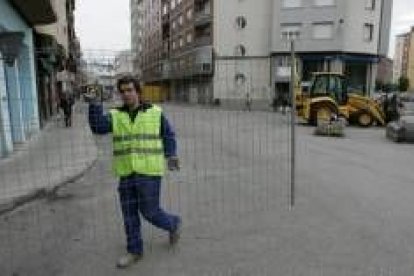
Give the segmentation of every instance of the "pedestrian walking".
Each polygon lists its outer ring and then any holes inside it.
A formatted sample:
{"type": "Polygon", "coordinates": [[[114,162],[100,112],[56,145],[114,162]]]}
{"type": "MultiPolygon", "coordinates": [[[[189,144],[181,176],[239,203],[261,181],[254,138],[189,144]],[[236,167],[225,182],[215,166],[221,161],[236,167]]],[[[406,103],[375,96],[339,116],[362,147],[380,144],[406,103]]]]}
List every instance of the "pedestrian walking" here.
{"type": "Polygon", "coordinates": [[[60,107],[62,108],[64,115],[65,126],[69,128],[72,124],[72,109],[74,102],[74,98],[72,94],[68,92],[66,92],[61,95],[60,103],[60,107]]]}
{"type": "Polygon", "coordinates": [[[399,116],[398,115],[398,98],[396,93],[393,93],[389,101],[387,109],[388,113],[388,117],[389,117],[391,121],[393,121],[397,120],[399,116]]]}
{"type": "Polygon", "coordinates": [[[286,92],[281,95],[281,99],[280,101],[282,109],[282,114],[286,114],[287,108],[289,105],[288,97],[288,93],[286,92]]]}
{"type": "Polygon", "coordinates": [[[271,106],[272,107],[274,112],[278,111],[279,105],[278,100],[275,96],[272,101],[271,106]]]}
{"type": "Polygon", "coordinates": [[[251,111],[252,100],[249,93],[247,93],[246,96],[245,107],[247,111],[251,111]]]}
{"type": "Polygon", "coordinates": [[[127,247],[127,253],[119,258],[116,265],[120,268],[125,268],[142,258],[144,251],[141,230],[141,224],[140,215],[155,226],[168,232],[170,245],[176,244],[180,236],[181,220],[179,216],[166,213],[160,206],[161,181],[164,174],[166,162],[168,170],[179,170],[179,160],[176,153],[176,141],[175,134],[168,120],[159,106],[143,102],[141,98],[141,88],[137,80],[131,77],[123,77],[117,81],[117,87],[123,102],[123,107],[110,110],[109,114],[104,114],[102,104],[92,102],[89,106],[89,122],[93,132],[99,134],[113,133],[113,169],[116,176],[120,178],[118,190],[125,230],[127,247]]]}

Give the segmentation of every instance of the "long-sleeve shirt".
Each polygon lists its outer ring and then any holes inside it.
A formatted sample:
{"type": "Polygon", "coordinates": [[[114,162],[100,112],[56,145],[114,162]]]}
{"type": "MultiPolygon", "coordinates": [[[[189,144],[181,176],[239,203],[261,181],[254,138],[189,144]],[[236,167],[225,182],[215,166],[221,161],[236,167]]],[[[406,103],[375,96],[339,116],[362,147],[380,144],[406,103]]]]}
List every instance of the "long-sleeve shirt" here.
{"type": "MultiPolygon", "coordinates": [[[[89,108],[89,124],[93,133],[98,134],[106,134],[112,132],[112,126],[111,117],[110,113],[104,114],[103,107],[101,104],[90,103],[89,108]]],[[[160,133],[164,148],[164,153],[165,157],[177,156],[177,146],[176,144],[175,133],[169,122],[163,113],[161,116],[161,126],[160,133]]],[[[150,104],[145,103],[140,105],[137,109],[131,111],[125,106],[118,109],[124,111],[128,113],[133,122],[140,112],[147,112],[145,111],[153,106],[150,104]]]]}

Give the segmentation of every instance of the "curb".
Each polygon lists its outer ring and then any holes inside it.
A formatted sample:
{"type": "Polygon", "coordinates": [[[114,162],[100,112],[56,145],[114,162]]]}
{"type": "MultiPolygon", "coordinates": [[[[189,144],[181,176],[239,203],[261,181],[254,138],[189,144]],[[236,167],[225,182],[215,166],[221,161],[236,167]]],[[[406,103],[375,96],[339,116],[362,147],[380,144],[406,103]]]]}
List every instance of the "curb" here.
{"type": "Polygon", "coordinates": [[[13,199],[8,203],[0,204],[0,216],[10,212],[26,204],[33,202],[33,201],[45,198],[55,194],[61,188],[66,185],[74,182],[78,180],[82,177],[94,167],[97,161],[97,155],[86,168],[80,172],[72,176],[71,176],[57,184],[51,187],[35,189],[25,195],[17,197],[13,199]]]}

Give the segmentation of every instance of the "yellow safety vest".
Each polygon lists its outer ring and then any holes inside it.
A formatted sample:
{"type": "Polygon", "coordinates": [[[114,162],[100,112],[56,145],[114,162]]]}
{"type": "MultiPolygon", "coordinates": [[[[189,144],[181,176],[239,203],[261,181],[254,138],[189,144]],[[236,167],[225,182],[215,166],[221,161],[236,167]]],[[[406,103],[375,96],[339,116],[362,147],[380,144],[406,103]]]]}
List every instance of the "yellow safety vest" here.
{"type": "Polygon", "coordinates": [[[120,177],[129,175],[135,173],[152,176],[163,176],[165,169],[164,149],[160,134],[161,124],[161,116],[162,112],[161,108],[157,106],[153,106],[144,112],[140,112],[132,123],[128,113],[114,109],[110,111],[112,122],[113,144],[113,168],[115,175],[120,177]]]}

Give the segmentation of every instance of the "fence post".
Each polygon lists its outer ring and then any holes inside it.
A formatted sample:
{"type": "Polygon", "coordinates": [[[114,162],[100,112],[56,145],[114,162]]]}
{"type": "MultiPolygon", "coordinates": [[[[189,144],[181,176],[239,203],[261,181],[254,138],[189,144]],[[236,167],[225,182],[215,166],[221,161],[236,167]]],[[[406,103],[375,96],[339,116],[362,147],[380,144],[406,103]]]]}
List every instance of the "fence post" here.
{"type": "Polygon", "coordinates": [[[295,83],[295,77],[296,73],[295,71],[296,67],[295,54],[295,50],[294,39],[291,39],[290,43],[291,57],[291,72],[290,85],[291,107],[291,165],[290,188],[290,207],[292,208],[295,204],[295,184],[296,162],[295,158],[296,152],[296,134],[295,130],[296,124],[296,112],[295,91],[294,87],[295,83]]]}

